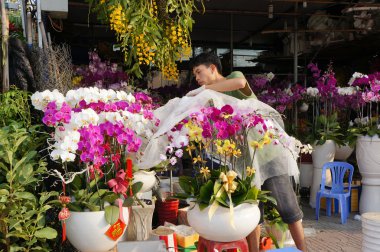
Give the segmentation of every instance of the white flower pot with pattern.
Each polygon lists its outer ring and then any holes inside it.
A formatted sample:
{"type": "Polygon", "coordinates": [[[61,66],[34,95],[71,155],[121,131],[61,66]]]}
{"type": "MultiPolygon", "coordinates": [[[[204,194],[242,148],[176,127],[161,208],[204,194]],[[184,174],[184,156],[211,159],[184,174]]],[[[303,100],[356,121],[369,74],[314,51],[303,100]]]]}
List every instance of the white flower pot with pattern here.
{"type": "Polygon", "coordinates": [[[200,211],[198,204],[197,204],[192,208],[188,210],[187,217],[190,225],[199,235],[205,239],[214,241],[225,242],[237,241],[244,238],[254,230],[258,224],[260,219],[260,211],[257,204],[242,203],[233,209],[233,219],[235,227],[232,227],[230,210],[231,209],[219,206],[210,220],[208,214],[210,206],[200,211]]]}
{"type": "MultiPolygon", "coordinates": [[[[97,211],[95,212],[71,212],[70,218],[66,220],[66,227],[67,237],[71,244],[77,249],[82,252],[105,252],[113,249],[116,245],[121,236],[115,241],[106,236],[106,231],[110,228],[110,224],[107,223],[105,217],[105,211],[97,211]]],[[[125,223],[128,223],[129,215],[128,208],[124,207],[123,210],[123,215],[125,223]]]]}
{"type": "Polygon", "coordinates": [[[139,192],[140,193],[144,193],[149,191],[152,190],[152,189],[156,183],[158,183],[157,179],[155,175],[156,174],[155,171],[148,171],[140,170],[133,173],[133,182],[131,183],[141,182],[144,184],[139,192]]]}
{"type": "MultiPolygon", "coordinates": [[[[310,199],[309,203],[312,208],[315,208],[316,204],[316,195],[320,187],[322,172],[322,168],[325,163],[334,161],[335,153],[336,149],[335,146],[335,142],[331,140],[327,140],[323,145],[314,145],[313,148],[312,157],[314,170],[313,171],[313,179],[310,194],[310,199]]],[[[327,172],[326,177],[326,184],[331,183],[331,174],[327,172]]]]}
{"type": "Polygon", "coordinates": [[[368,212],[380,212],[380,139],[377,135],[373,137],[365,136],[359,137],[356,144],[356,157],[360,173],[362,177],[362,189],[361,193],[359,206],[359,210],[361,214],[368,212]]]}

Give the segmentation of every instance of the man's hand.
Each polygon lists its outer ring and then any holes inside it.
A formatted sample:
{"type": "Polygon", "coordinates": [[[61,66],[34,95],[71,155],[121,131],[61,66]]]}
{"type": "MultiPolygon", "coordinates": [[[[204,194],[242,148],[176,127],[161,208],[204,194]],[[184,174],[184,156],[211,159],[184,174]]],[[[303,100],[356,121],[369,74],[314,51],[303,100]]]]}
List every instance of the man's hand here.
{"type": "Polygon", "coordinates": [[[191,97],[195,96],[205,90],[205,85],[202,85],[202,86],[196,89],[191,91],[186,94],[187,97],[191,97]]]}

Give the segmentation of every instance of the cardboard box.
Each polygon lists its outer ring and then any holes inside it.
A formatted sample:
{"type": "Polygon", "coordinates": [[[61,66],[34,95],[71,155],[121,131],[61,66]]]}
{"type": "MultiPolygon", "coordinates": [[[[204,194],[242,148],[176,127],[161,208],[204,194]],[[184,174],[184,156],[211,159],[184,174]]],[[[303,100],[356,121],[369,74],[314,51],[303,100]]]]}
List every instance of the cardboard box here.
{"type": "Polygon", "coordinates": [[[199,235],[196,233],[194,233],[190,235],[182,235],[178,233],[177,234],[177,244],[180,246],[184,248],[188,248],[194,246],[195,242],[197,242],[199,239],[199,235]]]}

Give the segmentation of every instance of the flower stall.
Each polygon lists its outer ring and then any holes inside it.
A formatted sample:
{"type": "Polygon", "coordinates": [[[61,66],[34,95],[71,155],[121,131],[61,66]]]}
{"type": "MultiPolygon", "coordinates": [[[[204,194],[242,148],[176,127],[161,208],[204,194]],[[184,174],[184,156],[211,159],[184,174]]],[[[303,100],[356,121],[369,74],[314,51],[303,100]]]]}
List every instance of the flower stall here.
{"type": "Polygon", "coordinates": [[[132,205],[134,201],[138,201],[137,194],[145,185],[140,181],[135,181],[133,175],[133,162],[137,162],[142,154],[139,150],[154,132],[155,128],[160,123],[153,116],[152,110],[155,106],[149,96],[142,93],[128,94],[123,91],[106,90],[93,87],[67,91],[65,96],[56,90],[52,92],[48,91],[34,93],[31,98],[34,108],[44,111],[42,120],[45,125],[54,128],[51,138],[48,139],[50,156],[53,160],[62,162],[63,166],[62,171],[51,169],[50,174],[59,178],[63,189],[60,199],[62,207],[59,217],[62,222],[63,234],[63,241],[67,237],[76,248],[82,251],[105,251],[113,248],[124,233],[129,217],[129,212],[127,207],[132,205]]]}

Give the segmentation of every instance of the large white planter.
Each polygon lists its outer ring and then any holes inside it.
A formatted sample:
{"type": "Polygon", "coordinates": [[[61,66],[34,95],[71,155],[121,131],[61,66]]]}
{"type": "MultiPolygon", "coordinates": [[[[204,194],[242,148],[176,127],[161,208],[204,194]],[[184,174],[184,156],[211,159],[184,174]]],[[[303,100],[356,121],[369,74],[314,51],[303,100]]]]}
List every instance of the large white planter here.
{"type": "Polygon", "coordinates": [[[243,203],[234,208],[233,216],[235,228],[231,225],[230,219],[231,217],[229,208],[221,207],[219,206],[210,221],[208,214],[210,206],[201,211],[197,204],[187,212],[188,221],[191,227],[202,237],[208,240],[223,242],[227,242],[236,241],[244,238],[254,230],[258,224],[260,219],[260,211],[257,204],[253,204],[243,203]]]}
{"type": "Polygon", "coordinates": [[[336,145],[335,160],[346,161],[347,159],[352,153],[354,149],[354,148],[351,147],[347,145],[340,146],[336,145]]]}
{"type": "Polygon", "coordinates": [[[362,249],[363,252],[372,252],[379,251],[380,243],[380,213],[376,212],[370,212],[362,214],[361,218],[362,222],[362,230],[363,234],[362,249]]]}
{"type": "MultiPolygon", "coordinates": [[[[315,208],[316,204],[316,195],[320,187],[322,172],[322,168],[325,163],[333,161],[335,156],[335,142],[331,140],[327,140],[323,145],[314,145],[313,148],[312,157],[314,170],[313,171],[313,179],[310,194],[310,199],[309,203],[312,208],[315,208]]],[[[331,183],[331,174],[327,172],[326,179],[326,184],[331,183]]]]}
{"type": "MultiPolygon", "coordinates": [[[[114,241],[105,235],[110,226],[105,219],[105,211],[98,211],[96,212],[71,212],[70,218],[66,221],[66,225],[67,237],[71,244],[77,249],[82,252],[105,252],[114,248],[119,240],[114,241]]],[[[123,208],[123,216],[126,224],[128,223],[129,217],[128,208],[123,208]]]]}
{"type": "Polygon", "coordinates": [[[300,183],[300,187],[306,187],[308,188],[312,186],[313,176],[313,172],[314,168],[312,163],[305,163],[301,162],[299,166],[300,174],[300,179],[299,177],[300,183]]]}
{"type": "Polygon", "coordinates": [[[362,136],[358,138],[356,146],[356,157],[358,165],[362,178],[362,190],[360,200],[359,209],[360,213],[373,212],[380,212],[380,140],[377,135],[373,137],[366,136],[362,136]]]}

